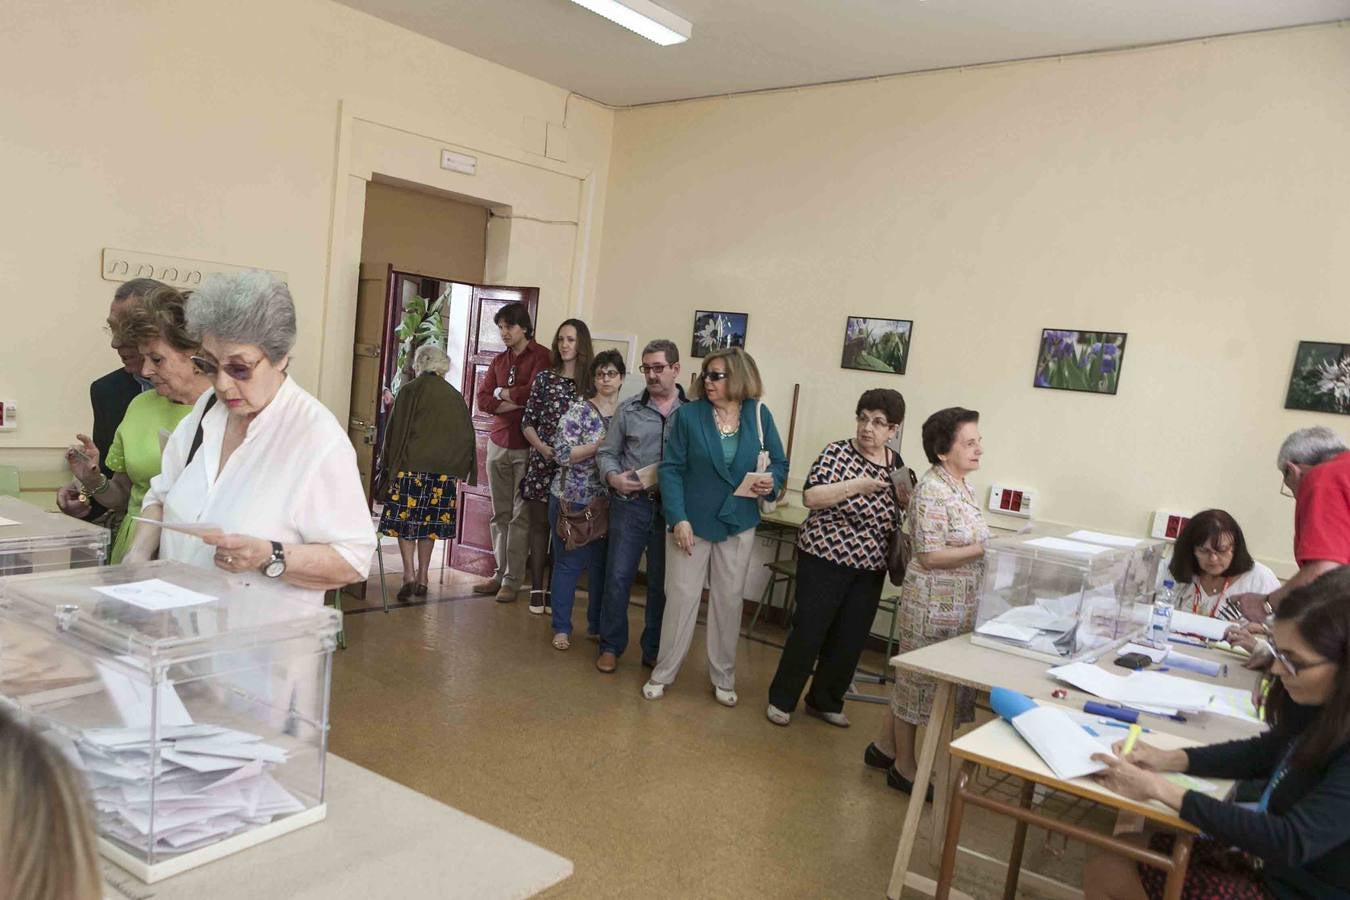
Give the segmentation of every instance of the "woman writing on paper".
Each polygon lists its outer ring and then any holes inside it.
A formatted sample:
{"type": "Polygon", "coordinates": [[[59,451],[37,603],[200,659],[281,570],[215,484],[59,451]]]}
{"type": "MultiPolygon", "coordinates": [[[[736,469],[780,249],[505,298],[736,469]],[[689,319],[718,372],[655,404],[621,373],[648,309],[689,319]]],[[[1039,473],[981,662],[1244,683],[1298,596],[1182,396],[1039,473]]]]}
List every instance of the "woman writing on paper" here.
{"type": "MultiPolygon", "coordinates": [[[[1167,752],[1141,742],[1121,758],[1104,754],[1093,757],[1109,767],[1096,777],[1109,789],[1132,799],[1162,802],[1203,832],[1194,845],[1183,891],[1183,897],[1248,898],[1350,898],[1350,765],[1350,567],[1342,567],[1288,594],[1272,624],[1273,684],[1267,703],[1271,730],[1255,738],[1167,752]],[[1227,802],[1165,779],[1166,772],[1265,782],[1259,801],[1255,805],[1227,802]]],[[[1165,872],[1113,855],[1100,855],[1089,861],[1084,874],[1085,896],[1091,900],[1139,900],[1162,897],[1165,872]]],[[[1157,834],[1147,841],[1151,849],[1170,855],[1173,835],[1157,834]]]]}
{"type": "MultiPolygon", "coordinates": [[[[955,407],[934,412],[922,425],[922,445],[932,467],[921,477],[915,489],[908,513],[914,554],[901,587],[901,619],[897,653],[909,652],[971,631],[975,621],[984,550],[990,534],[966,477],[979,468],[983,450],[976,411],[955,407]]],[[[869,767],[886,769],[888,785],[909,794],[917,767],[915,742],[918,726],[927,723],[937,685],[932,679],[905,671],[897,676],[892,695],[892,714],[883,720],[881,736],[865,750],[864,761],[869,767]]],[[[961,688],[957,695],[956,724],[973,719],[973,692],[961,688]]]]}

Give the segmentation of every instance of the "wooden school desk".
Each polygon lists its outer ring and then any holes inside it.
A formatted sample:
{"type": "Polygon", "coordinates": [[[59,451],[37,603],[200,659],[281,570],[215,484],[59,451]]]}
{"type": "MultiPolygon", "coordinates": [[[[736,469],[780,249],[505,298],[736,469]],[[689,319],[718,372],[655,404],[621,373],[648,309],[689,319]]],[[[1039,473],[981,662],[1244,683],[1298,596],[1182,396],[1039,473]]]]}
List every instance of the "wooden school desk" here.
{"type": "MultiPolygon", "coordinates": [[[[931,896],[937,884],[908,870],[924,804],[920,802],[933,778],[935,767],[939,773],[935,783],[930,851],[930,862],[937,865],[949,798],[949,759],[946,748],[951,744],[957,686],[988,692],[995,685],[1022,692],[1040,701],[1052,702],[1051,692],[1062,687],[1069,695],[1061,704],[1080,710],[1086,700],[1099,699],[1048,677],[1049,663],[970,643],[969,635],[965,635],[891,658],[891,665],[900,673],[910,671],[936,679],[937,688],[932,711],[919,750],[913,794],[906,810],[886,896],[897,900],[905,885],[931,896]]],[[[1261,732],[1263,725],[1208,713],[1188,715],[1185,723],[1145,717],[1148,726],[1165,725],[1169,732],[1201,745],[1242,738],[1261,732]]],[[[1213,684],[1248,688],[1256,681],[1256,673],[1243,669],[1235,657],[1218,651],[1188,646],[1179,648],[1188,655],[1228,663],[1227,674],[1213,679],[1173,668],[1169,674],[1213,684]]],[[[1097,664],[1105,670],[1119,675],[1126,671],[1112,665],[1117,651],[1104,652],[1097,664]]]]}
{"type": "MultiPolygon", "coordinates": [[[[1177,813],[1161,803],[1136,801],[1107,790],[1091,778],[1059,779],[1008,722],[1001,719],[980,726],[950,744],[951,757],[962,762],[953,793],[936,890],[937,900],[948,900],[954,872],[963,810],[967,803],[1017,820],[1005,883],[1004,900],[1015,898],[1027,828],[1030,823],[1168,871],[1164,900],[1179,900],[1193,839],[1200,830],[1180,819],[1177,813]],[[1122,811],[1139,815],[1153,823],[1179,834],[1170,857],[1081,825],[1058,821],[1030,808],[1036,784],[1061,791],[1122,811]],[[1020,803],[1015,805],[972,789],[969,783],[978,765],[1023,779],[1020,803]]],[[[1156,730],[1145,738],[1152,746],[1170,750],[1196,745],[1194,741],[1156,730]]],[[[1232,791],[1233,781],[1206,779],[1211,797],[1224,798],[1232,791]]]]}

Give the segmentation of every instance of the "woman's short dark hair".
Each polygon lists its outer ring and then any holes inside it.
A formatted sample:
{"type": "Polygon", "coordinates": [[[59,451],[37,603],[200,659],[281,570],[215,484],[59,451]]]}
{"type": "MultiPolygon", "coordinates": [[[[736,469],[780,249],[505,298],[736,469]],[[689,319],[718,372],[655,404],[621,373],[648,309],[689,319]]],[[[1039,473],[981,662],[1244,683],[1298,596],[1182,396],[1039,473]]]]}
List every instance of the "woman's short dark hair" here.
{"type": "Polygon", "coordinates": [[[855,415],[861,415],[864,410],[876,411],[884,414],[891,425],[898,425],[902,423],[904,418],[906,407],[903,396],[897,391],[890,389],[871,389],[866,391],[860,396],[855,409],[855,415]]]}
{"type": "Polygon", "coordinates": [[[525,305],[519,302],[513,302],[504,306],[496,312],[493,318],[493,323],[499,326],[504,323],[509,326],[518,326],[523,329],[528,339],[533,339],[534,332],[529,313],[525,305]]]}
{"type": "MultiPolygon", "coordinates": [[[[1276,614],[1276,621],[1293,622],[1303,640],[1320,655],[1340,667],[1331,696],[1301,732],[1292,761],[1294,766],[1305,771],[1319,771],[1350,744],[1350,679],[1347,674],[1350,663],[1350,566],[1341,566],[1290,592],[1285,598],[1276,614]]],[[[1309,710],[1294,703],[1281,680],[1276,678],[1267,699],[1267,707],[1273,730],[1290,737],[1309,717],[1309,710]]]]}
{"type": "Polygon", "coordinates": [[[931,464],[938,465],[942,454],[949,453],[957,432],[963,424],[979,422],[979,412],[959,407],[951,407],[934,412],[922,425],[922,443],[926,457],[931,464]]]}
{"type": "Polygon", "coordinates": [[[584,397],[591,396],[593,390],[592,365],[594,353],[592,340],[588,327],[584,321],[574,318],[570,318],[560,323],[551,344],[550,367],[556,373],[563,372],[563,362],[559,348],[559,337],[563,327],[572,326],[576,332],[577,338],[574,371],[574,381],[578,394],[584,397]]]}
{"type": "Polygon", "coordinates": [[[1189,520],[1176,539],[1168,569],[1178,585],[1193,581],[1199,569],[1194,551],[1208,541],[1217,541],[1224,535],[1230,536],[1233,543],[1232,557],[1229,565],[1222,574],[1227,577],[1237,576],[1253,570],[1254,561],[1248,550],[1242,530],[1232,515],[1222,509],[1209,509],[1198,513],[1189,520]]]}
{"type": "Polygon", "coordinates": [[[596,354],[589,368],[591,383],[590,391],[585,396],[594,396],[596,392],[595,387],[595,375],[602,367],[611,366],[617,370],[622,378],[626,375],[626,365],[623,357],[617,350],[609,349],[596,354]]]}

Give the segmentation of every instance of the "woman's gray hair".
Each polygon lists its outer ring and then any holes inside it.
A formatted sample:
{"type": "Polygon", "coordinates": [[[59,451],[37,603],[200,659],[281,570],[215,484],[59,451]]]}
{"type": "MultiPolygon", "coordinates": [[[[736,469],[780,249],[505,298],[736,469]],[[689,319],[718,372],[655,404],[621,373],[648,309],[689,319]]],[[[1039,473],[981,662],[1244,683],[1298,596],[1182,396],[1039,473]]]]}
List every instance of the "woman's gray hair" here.
{"type": "Polygon", "coordinates": [[[443,349],[434,344],[428,343],[421,346],[417,349],[414,355],[412,368],[415,375],[420,375],[429,372],[442,377],[446,375],[450,368],[450,359],[443,349]]]}
{"type": "Polygon", "coordinates": [[[208,276],[188,300],[186,311],[188,330],[200,341],[207,333],[224,342],[259,346],[271,363],[276,364],[289,354],[296,340],[296,316],[293,300],[286,284],[267,272],[252,270],[234,274],[216,274],[208,276]]]}
{"type": "Polygon", "coordinates": [[[1302,466],[1316,466],[1344,452],[1348,449],[1343,439],[1328,427],[1316,426],[1299,430],[1290,434],[1282,444],[1277,455],[1277,467],[1282,473],[1290,463],[1302,466]]]}

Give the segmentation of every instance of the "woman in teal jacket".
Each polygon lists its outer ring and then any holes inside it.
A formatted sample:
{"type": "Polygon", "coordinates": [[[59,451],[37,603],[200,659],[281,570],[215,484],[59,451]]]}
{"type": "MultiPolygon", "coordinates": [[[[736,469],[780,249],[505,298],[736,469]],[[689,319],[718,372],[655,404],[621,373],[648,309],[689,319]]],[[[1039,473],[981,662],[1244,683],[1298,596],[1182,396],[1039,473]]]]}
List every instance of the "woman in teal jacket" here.
{"type": "Polygon", "coordinates": [[[761,404],[762,384],[754,359],[741,348],[728,348],[707,355],[693,390],[695,401],[680,407],[672,418],[659,473],[661,499],[666,522],[672,525],[666,549],[666,599],[657,664],[642,693],[649,700],[658,699],[675,679],[690,647],[705,578],[710,584],[707,641],[709,672],[717,701],[727,706],[735,706],[735,659],[745,580],[759,514],[757,497],[777,495],[785,483],[788,465],[771,413],[761,404]],[[762,450],[768,459],[764,478],[753,481],[754,498],[734,495],[747,474],[757,471],[762,450]]]}

